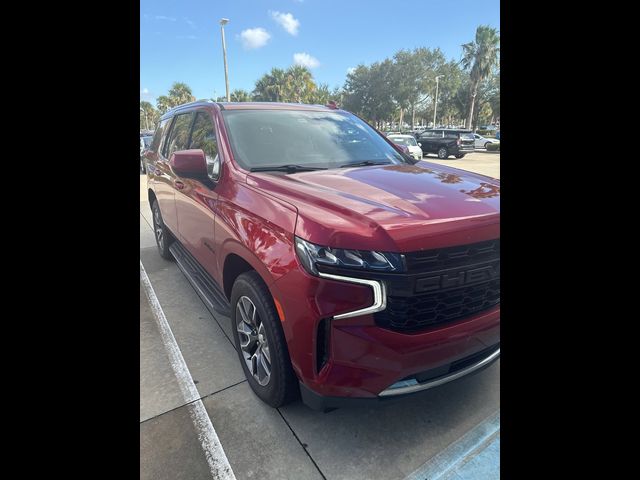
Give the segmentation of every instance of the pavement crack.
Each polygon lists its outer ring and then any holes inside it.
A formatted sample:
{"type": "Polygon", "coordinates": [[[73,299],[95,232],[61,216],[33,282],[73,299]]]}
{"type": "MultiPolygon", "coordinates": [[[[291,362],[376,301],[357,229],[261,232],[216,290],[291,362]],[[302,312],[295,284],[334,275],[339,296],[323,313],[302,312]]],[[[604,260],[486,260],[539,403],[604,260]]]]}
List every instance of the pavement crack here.
{"type": "Polygon", "coordinates": [[[323,480],[327,480],[326,477],[307,449],[308,445],[302,442],[293,429],[282,413],[279,407],[276,409],[283,420],[310,460],[313,464],[323,479],[323,480]]]}
{"type": "Polygon", "coordinates": [[[160,417],[166,414],[187,406],[192,404],[200,400],[204,400],[214,395],[222,392],[229,389],[246,382],[248,380],[244,379],[244,380],[238,382],[200,397],[195,399],[191,401],[178,406],[154,416],[139,422],[141,426],[142,424],[160,417]]]}

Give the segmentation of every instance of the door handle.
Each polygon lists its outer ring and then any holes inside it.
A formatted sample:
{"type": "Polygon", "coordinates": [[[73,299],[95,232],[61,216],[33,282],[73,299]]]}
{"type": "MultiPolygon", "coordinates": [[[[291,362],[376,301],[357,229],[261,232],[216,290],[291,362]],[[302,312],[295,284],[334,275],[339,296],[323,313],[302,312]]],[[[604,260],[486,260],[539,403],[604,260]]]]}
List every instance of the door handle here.
{"type": "Polygon", "coordinates": [[[185,188],[185,184],[181,181],[178,180],[174,181],[174,185],[177,189],[181,190],[185,188]]]}

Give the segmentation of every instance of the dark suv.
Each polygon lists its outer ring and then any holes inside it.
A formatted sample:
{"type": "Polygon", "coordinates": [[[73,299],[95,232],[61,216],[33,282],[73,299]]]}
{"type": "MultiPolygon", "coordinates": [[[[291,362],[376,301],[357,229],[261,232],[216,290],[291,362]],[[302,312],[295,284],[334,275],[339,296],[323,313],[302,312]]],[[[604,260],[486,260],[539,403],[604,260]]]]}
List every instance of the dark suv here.
{"type": "Polygon", "coordinates": [[[437,129],[426,130],[419,135],[417,139],[418,143],[421,147],[424,155],[431,153],[436,153],[440,159],[445,159],[452,155],[458,158],[462,158],[466,153],[473,152],[475,148],[475,139],[473,133],[469,130],[437,129]]]}
{"type": "Polygon", "coordinates": [[[240,362],[252,390],[268,404],[278,407],[301,393],[306,404],[319,409],[341,405],[344,401],[383,402],[440,385],[490,365],[500,354],[500,182],[492,178],[414,159],[357,116],[332,106],[273,103],[226,103],[198,102],[174,108],[161,117],[153,142],[145,154],[154,230],[160,256],[177,264],[216,318],[230,323],[240,362]]]}

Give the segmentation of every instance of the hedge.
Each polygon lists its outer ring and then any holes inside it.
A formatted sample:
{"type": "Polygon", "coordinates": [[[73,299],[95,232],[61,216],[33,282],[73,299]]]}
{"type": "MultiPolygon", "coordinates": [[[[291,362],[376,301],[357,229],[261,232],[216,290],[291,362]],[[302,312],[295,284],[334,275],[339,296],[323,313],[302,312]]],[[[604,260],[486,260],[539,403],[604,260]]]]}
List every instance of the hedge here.
{"type": "Polygon", "coordinates": [[[486,148],[488,152],[489,151],[500,151],[500,143],[489,143],[486,148]]]}

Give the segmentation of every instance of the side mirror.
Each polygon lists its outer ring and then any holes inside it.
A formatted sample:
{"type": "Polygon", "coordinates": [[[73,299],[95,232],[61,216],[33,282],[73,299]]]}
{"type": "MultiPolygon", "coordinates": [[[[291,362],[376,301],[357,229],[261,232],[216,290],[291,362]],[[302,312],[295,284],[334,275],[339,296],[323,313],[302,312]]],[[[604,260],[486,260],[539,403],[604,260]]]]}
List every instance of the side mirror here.
{"type": "Polygon", "coordinates": [[[190,150],[175,151],[170,158],[170,165],[177,174],[187,177],[193,177],[198,178],[207,177],[206,157],[203,150],[199,149],[194,149],[190,150]]]}
{"type": "Polygon", "coordinates": [[[422,143],[420,142],[417,143],[419,144],[417,145],[422,146],[422,143]]]}

